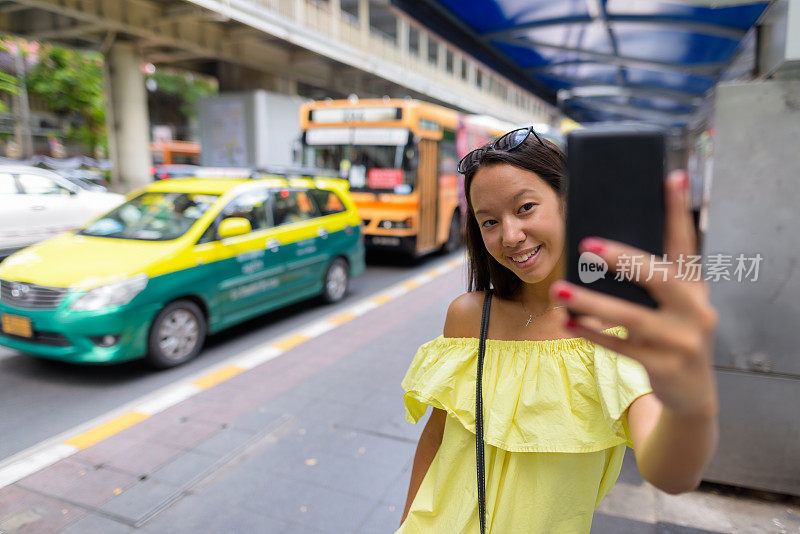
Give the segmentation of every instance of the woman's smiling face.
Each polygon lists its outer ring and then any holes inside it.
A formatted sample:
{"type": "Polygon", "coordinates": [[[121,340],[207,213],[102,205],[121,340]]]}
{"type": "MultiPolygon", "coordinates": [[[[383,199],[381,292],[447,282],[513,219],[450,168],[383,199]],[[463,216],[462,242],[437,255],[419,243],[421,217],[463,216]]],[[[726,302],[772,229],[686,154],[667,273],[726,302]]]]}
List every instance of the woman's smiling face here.
{"type": "Polygon", "coordinates": [[[526,283],[537,283],[548,277],[560,262],[564,253],[565,225],[562,200],[554,190],[535,173],[506,163],[482,166],[474,175],[470,189],[470,198],[485,247],[491,256],[526,283]]]}

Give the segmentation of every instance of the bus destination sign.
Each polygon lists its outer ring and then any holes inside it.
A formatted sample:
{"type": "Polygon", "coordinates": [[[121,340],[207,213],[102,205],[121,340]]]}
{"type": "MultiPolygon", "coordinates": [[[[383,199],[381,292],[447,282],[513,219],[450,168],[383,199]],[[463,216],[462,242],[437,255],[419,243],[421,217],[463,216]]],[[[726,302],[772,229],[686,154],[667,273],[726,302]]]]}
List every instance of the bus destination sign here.
{"type": "Polygon", "coordinates": [[[377,106],[374,107],[323,108],[311,110],[310,117],[310,121],[316,123],[366,122],[392,121],[401,119],[402,115],[402,109],[397,107],[389,106],[377,106]]]}

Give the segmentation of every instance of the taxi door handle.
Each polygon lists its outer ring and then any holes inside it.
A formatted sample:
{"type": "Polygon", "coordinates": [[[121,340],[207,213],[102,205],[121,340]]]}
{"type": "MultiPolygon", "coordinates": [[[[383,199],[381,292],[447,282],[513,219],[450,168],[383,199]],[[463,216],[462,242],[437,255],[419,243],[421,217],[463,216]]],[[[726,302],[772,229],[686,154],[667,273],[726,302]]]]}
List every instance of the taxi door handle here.
{"type": "Polygon", "coordinates": [[[327,239],[328,235],[329,235],[327,230],[323,228],[319,228],[317,232],[317,234],[320,238],[325,239],[327,239]]]}
{"type": "Polygon", "coordinates": [[[41,211],[45,209],[45,206],[43,205],[35,205],[30,207],[30,209],[34,211],[41,211]]]}
{"type": "Polygon", "coordinates": [[[277,252],[278,251],[280,247],[280,243],[278,240],[274,239],[268,239],[266,243],[266,248],[267,248],[273,252],[277,252]]]}

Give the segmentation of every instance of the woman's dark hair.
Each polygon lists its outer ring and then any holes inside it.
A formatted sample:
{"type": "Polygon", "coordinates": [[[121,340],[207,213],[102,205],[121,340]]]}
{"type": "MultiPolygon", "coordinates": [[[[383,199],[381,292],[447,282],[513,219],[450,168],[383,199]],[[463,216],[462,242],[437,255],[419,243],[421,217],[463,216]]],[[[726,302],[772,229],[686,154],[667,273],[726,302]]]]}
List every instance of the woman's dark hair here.
{"type": "Polygon", "coordinates": [[[533,135],[529,135],[523,144],[511,151],[489,150],[483,155],[478,163],[465,174],[465,193],[468,206],[465,241],[468,252],[468,291],[483,291],[493,287],[499,297],[506,298],[515,294],[521,286],[522,282],[516,275],[496,261],[489,253],[484,245],[470,196],[471,185],[475,175],[480,168],[505,163],[533,172],[543,180],[563,199],[566,191],[566,163],[564,154],[556,145],[548,140],[543,140],[546,146],[540,143],[533,135]]]}

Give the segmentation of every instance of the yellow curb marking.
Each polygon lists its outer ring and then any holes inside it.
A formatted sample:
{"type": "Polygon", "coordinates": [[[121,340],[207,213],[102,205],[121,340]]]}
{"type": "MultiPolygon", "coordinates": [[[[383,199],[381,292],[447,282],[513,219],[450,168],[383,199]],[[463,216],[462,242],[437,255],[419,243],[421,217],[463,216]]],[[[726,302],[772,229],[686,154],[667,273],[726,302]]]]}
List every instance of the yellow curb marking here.
{"type": "Polygon", "coordinates": [[[331,318],[327,319],[330,322],[338,326],[356,318],[358,316],[348,312],[346,312],[331,318]]]}
{"type": "Polygon", "coordinates": [[[402,286],[410,290],[412,290],[420,286],[420,282],[417,281],[413,279],[403,282],[402,286]]]}
{"type": "Polygon", "coordinates": [[[232,365],[220,369],[192,382],[192,384],[204,390],[229,379],[246,370],[245,369],[236,365],[232,365]]]}
{"type": "Polygon", "coordinates": [[[133,411],[131,411],[120,416],[106,423],[72,438],[64,443],[75,447],[80,450],[85,449],[115,434],[140,422],[150,417],[149,415],[133,411]]]}
{"type": "Polygon", "coordinates": [[[390,295],[386,294],[382,294],[370,299],[372,302],[379,306],[384,304],[387,302],[391,301],[394,297],[390,295]]]}
{"type": "Polygon", "coordinates": [[[287,351],[294,347],[311,339],[310,337],[300,334],[294,334],[273,344],[272,347],[287,351]]]}

